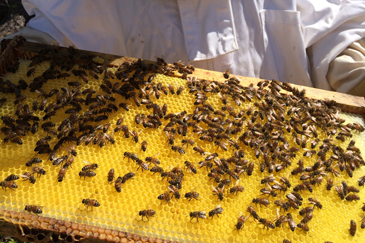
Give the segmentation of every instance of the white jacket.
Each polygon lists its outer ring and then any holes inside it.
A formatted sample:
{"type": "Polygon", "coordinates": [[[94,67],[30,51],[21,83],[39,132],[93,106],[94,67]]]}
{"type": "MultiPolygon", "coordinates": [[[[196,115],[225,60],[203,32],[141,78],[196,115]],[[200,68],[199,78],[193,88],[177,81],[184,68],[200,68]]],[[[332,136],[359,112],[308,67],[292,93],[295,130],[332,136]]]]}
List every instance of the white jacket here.
{"type": "Polygon", "coordinates": [[[80,49],[153,60],[160,56],[168,62],[182,61],[201,68],[222,71],[229,69],[233,74],[271,79],[324,89],[346,92],[356,86],[359,81],[343,87],[329,83],[326,77],[330,62],[353,42],[363,38],[365,31],[365,0],[359,0],[198,0],[106,0],[74,1],[68,0],[56,1],[23,0],[23,4],[29,15],[36,15],[19,34],[32,41],[65,46],[72,45],[80,49]]]}

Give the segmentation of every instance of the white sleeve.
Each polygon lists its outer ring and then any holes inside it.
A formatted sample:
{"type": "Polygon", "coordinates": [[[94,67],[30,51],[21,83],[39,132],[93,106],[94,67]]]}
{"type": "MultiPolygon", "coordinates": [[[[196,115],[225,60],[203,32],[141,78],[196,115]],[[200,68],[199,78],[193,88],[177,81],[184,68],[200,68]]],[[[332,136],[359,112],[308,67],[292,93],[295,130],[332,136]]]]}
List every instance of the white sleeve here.
{"type": "MultiPolygon", "coordinates": [[[[337,90],[345,92],[345,89],[339,89],[338,84],[331,82],[326,78],[330,62],[336,57],[347,47],[353,42],[363,38],[365,31],[365,2],[362,0],[344,1],[340,0],[329,0],[325,1],[311,0],[301,0],[297,2],[297,7],[301,14],[302,25],[305,45],[307,49],[308,57],[311,65],[310,67],[311,79],[314,87],[322,89],[333,90],[337,90]]],[[[347,89],[351,89],[355,83],[349,84],[347,89]]]]}
{"type": "MultiPolygon", "coordinates": [[[[331,62],[328,69],[327,78],[332,87],[338,91],[341,92],[347,93],[358,86],[360,83],[364,82],[365,76],[365,38],[362,39],[351,44],[336,57],[331,62]]],[[[365,96],[365,89],[360,90],[356,90],[356,94],[360,95],[365,96]]]]}

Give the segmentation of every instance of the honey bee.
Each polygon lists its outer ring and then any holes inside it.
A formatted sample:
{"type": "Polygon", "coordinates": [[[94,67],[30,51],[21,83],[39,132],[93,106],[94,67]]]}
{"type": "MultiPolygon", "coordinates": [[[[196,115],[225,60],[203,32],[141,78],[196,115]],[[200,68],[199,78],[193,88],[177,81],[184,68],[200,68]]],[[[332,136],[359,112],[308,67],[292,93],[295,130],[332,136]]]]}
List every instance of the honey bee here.
{"type": "Polygon", "coordinates": [[[261,208],[261,205],[264,205],[266,207],[271,203],[265,198],[254,198],[252,201],[252,203],[255,203],[256,207],[258,203],[259,204],[261,208]]]}
{"type": "MultiPolygon", "coordinates": [[[[231,188],[230,188],[229,192],[232,194],[238,195],[237,194],[238,192],[242,192],[244,191],[244,187],[239,185],[238,184],[239,180],[237,180],[235,186],[231,188]]],[[[219,185],[218,186],[219,188],[219,185]]]]}
{"type": "Polygon", "coordinates": [[[309,182],[313,185],[314,185],[318,184],[319,186],[322,182],[323,181],[323,177],[321,176],[317,177],[316,177],[309,182]]]}
{"type": "Polygon", "coordinates": [[[350,227],[349,231],[352,236],[354,236],[356,232],[356,228],[357,228],[356,224],[354,220],[351,220],[350,223],[350,227]]]}
{"type": "Polygon", "coordinates": [[[200,166],[200,168],[205,167],[207,168],[208,171],[208,168],[212,168],[213,164],[211,162],[205,161],[201,161],[198,163],[200,166]]]}
{"type": "Polygon", "coordinates": [[[166,131],[167,138],[168,136],[167,142],[171,145],[173,145],[175,140],[175,135],[174,134],[170,134],[167,132],[166,131]]]}
{"type": "Polygon", "coordinates": [[[278,177],[280,178],[280,182],[281,180],[289,189],[291,186],[291,184],[289,180],[288,177],[289,179],[289,173],[287,177],[288,178],[283,177],[278,177]]]}
{"type": "Polygon", "coordinates": [[[292,193],[288,194],[286,196],[289,200],[290,203],[291,201],[300,206],[302,205],[301,201],[292,193]]]}
{"type": "Polygon", "coordinates": [[[30,68],[27,72],[26,76],[27,74],[27,78],[28,77],[32,76],[35,72],[35,68],[30,68]]]}
{"type": "Polygon", "coordinates": [[[29,172],[26,172],[22,175],[20,176],[25,180],[29,180],[30,182],[30,183],[34,184],[36,180],[33,175],[33,174],[29,172]]]}
{"type": "Polygon", "coordinates": [[[154,216],[156,212],[155,211],[151,209],[148,209],[146,210],[139,211],[139,216],[142,216],[142,220],[143,222],[143,217],[146,217],[149,222],[149,217],[153,217],[154,216]]]}
{"type": "Polygon", "coordinates": [[[224,78],[227,79],[229,78],[230,73],[229,69],[225,69],[227,70],[223,73],[224,78]]]}
{"type": "Polygon", "coordinates": [[[182,142],[183,144],[187,144],[187,146],[190,145],[194,146],[193,145],[195,144],[194,140],[190,139],[183,139],[182,142]]]}
{"type": "Polygon", "coordinates": [[[248,206],[247,211],[248,212],[249,212],[251,216],[253,216],[254,219],[258,220],[259,218],[259,217],[257,213],[253,207],[252,206],[248,206]]]}
{"type": "MultiPolygon", "coordinates": [[[[200,140],[205,141],[212,142],[213,141],[213,137],[208,135],[204,135],[200,137],[200,140]]],[[[217,139],[216,141],[218,141],[217,139]]]]}
{"type": "Polygon", "coordinates": [[[129,129],[126,125],[122,125],[121,128],[122,132],[123,130],[124,136],[125,138],[129,138],[130,137],[130,133],[131,133],[129,129]]]}
{"type": "Polygon", "coordinates": [[[147,141],[143,140],[145,141],[142,141],[141,146],[141,150],[143,150],[145,152],[147,148],[147,141]]]}
{"type": "Polygon", "coordinates": [[[280,207],[280,211],[282,209],[284,209],[284,211],[287,211],[289,208],[288,204],[285,202],[281,200],[277,200],[273,203],[276,205],[280,207]]]}
{"type": "Polygon", "coordinates": [[[46,171],[41,167],[32,167],[33,174],[34,173],[39,175],[37,176],[45,175],[46,173],[46,171]]]}
{"type": "Polygon", "coordinates": [[[157,199],[161,200],[163,201],[161,202],[162,204],[163,202],[164,201],[169,202],[171,199],[169,192],[167,192],[169,191],[165,192],[157,197],[159,198],[157,199]]]}
{"type": "Polygon", "coordinates": [[[12,181],[20,179],[19,178],[19,176],[12,174],[8,176],[7,176],[4,181],[12,181]]]}
{"type": "Polygon", "coordinates": [[[306,150],[303,154],[303,156],[307,157],[311,157],[312,155],[316,154],[316,151],[314,150],[306,150]]]}
{"type": "Polygon", "coordinates": [[[327,172],[329,172],[333,174],[334,176],[339,177],[340,176],[340,172],[337,170],[331,167],[328,167],[324,170],[327,172]]]}
{"type": "Polygon", "coordinates": [[[62,182],[65,176],[67,171],[67,167],[62,167],[59,171],[57,178],[58,182],[62,182]]]}
{"type": "Polygon", "coordinates": [[[121,183],[124,184],[127,180],[132,179],[135,175],[135,173],[131,172],[130,172],[126,174],[122,177],[122,179],[121,183]]]}
{"type": "Polygon", "coordinates": [[[363,217],[361,221],[361,228],[364,229],[365,227],[365,217],[363,217]]]}
{"type": "Polygon", "coordinates": [[[115,181],[114,186],[116,190],[116,191],[120,193],[121,191],[122,186],[122,182],[123,178],[119,176],[115,181]]]}
{"type": "Polygon", "coordinates": [[[129,159],[133,159],[131,160],[136,161],[139,159],[137,155],[129,152],[125,152],[124,154],[124,158],[127,157],[129,162],[129,159]]]}
{"type": "Polygon", "coordinates": [[[222,201],[224,197],[224,185],[222,188],[216,187],[215,189],[212,185],[213,191],[213,195],[217,195],[218,199],[222,201]]]}
{"type": "Polygon", "coordinates": [[[320,140],[320,139],[317,138],[315,139],[311,142],[311,148],[314,149],[317,145],[320,140]]]}
{"type": "Polygon", "coordinates": [[[174,87],[170,84],[169,83],[168,88],[169,90],[172,95],[176,94],[175,93],[174,87]]]}
{"type": "Polygon", "coordinates": [[[26,162],[26,166],[31,166],[36,163],[40,163],[43,161],[41,159],[37,158],[34,158],[30,159],[30,160],[26,162]]]}
{"type": "Polygon", "coordinates": [[[214,179],[215,181],[215,182],[219,183],[220,181],[220,175],[219,174],[214,172],[210,172],[209,174],[208,172],[208,177],[210,177],[210,179],[208,180],[214,179]]]}
{"type": "Polygon", "coordinates": [[[179,153],[180,154],[185,154],[185,150],[181,147],[177,146],[173,146],[170,148],[174,151],[179,153]]]}
{"type": "Polygon", "coordinates": [[[218,185],[219,188],[223,188],[225,186],[230,184],[231,182],[231,180],[229,179],[223,179],[225,180],[221,180],[218,185]]]}
{"type": "Polygon", "coordinates": [[[363,176],[359,178],[358,182],[359,186],[363,186],[365,183],[365,176],[363,176]]]}
{"type": "Polygon", "coordinates": [[[185,163],[185,165],[189,171],[195,174],[197,173],[197,171],[195,167],[191,162],[187,161],[183,162],[185,163]]]}
{"type": "Polygon", "coordinates": [[[152,163],[156,165],[160,164],[160,161],[156,158],[150,157],[146,157],[146,159],[145,160],[150,163],[152,163]]]}
{"type": "Polygon", "coordinates": [[[83,171],[85,171],[94,170],[98,168],[98,164],[94,163],[92,164],[86,161],[82,161],[86,164],[87,162],[88,164],[83,167],[82,170],[83,171]]]}
{"type": "Polygon", "coordinates": [[[18,188],[17,184],[13,181],[2,181],[1,183],[0,181],[0,185],[6,192],[6,188],[10,188],[12,190],[16,189],[17,188],[18,188]]]}
{"type": "Polygon", "coordinates": [[[239,177],[237,173],[236,172],[229,169],[226,169],[225,171],[227,175],[228,175],[232,178],[236,180],[239,180],[239,177]]]}
{"type": "Polygon", "coordinates": [[[299,211],[300,216],[301,215],[302,216],[306,214],[312,213],[314,208],[312,207],[307,207],[302,209],[299,211]]]}
{"type": "Polygon", "coordinates": [[[261,180],[261,184],[270,183],[275,181],[275,177],[272,175],[269,176],[261,180]]]}
{"type": "Polygon", "coordinates": [[[350,194],[348,195],[344,198],[348,201],[355,201],[360,200],[360,197],[355,194],[350,194]]]}
{"type": "Polygon", "coordinates": [[[191,217],[190,221],[194,218],[198,219],[197,220],[197,223],[199,218],[204,219],[206,219],[206,212],[204,211],[196,211],[194,212],[190,212],[190,219],[191,217]]]}
{"type": "Polygon", "coordinates": [[[268,194],[266,195],[271,196],[276,197],[277,195],[275,191],[271,189],[273,188],[269,187],[271,186],[269,185],[268,184],[269,188],[263,188],[259,191],[263,194],[262,195],[268,194]]]}
{"type": "Polygon", "coordinates": [[[203,157],[205,154],[205,152],[201,147],[197,146],[192,149],[197,152],[198,153],[200,153],[203,157]]]}
{"type": "Polygon", "coordinates": [[[190,201],[191,199],[195,199],[198,200],[199,196],[200,195],[196,192],[194,191],[190,191],[192,192],[189,192],[185,194],[185,198],[189,200],[190,201]]]}
{"type": "Polygon", "coordinates": [[[298,199],[298,200],[303,201],[303,200],[302,196],[298,193],[293,191],[293,192],[290,193],[298,199]]]}
{"type": "Polygon", "coordinates": [[[307,224],[313,217],[313,216],[312,212],[309,213],[304,215],[303,220],[302,218],[301,223],[307,224]]]}
{"type": "Polygon", "coordinates": [[[184,88],[185,87],[181,86],[177,89],[177,93],[176,91],[177,95],[179,95],[183,92],[184,88]]]}
{"type": "Polygon", "coordinates": [[[313,191],[312,185],[311,185],[308,183],[304,182],[304,183],[298,185],[293,188],[295,189],[293,189],[295,192],[307,190],[311,192],[313,191]]]}
{"type": "Polygon", "coordinates": [[[320,209],[322,208],[322,204],[318,201],[320,200],[311,197],[309,198],[308,199],[309,203],[313,204],[315,206],[313,207],[318,207],[320,209]]]}
{"type": "Polygon", "coordinates": [[[365,131],[365,129],[361,124],[357,123],[353,123],[352,126],[352,128],[358,131],[358,132],[362,132],[365,131]]]}
{"type": "Polygon", "coordinates": [[[339,197],[343,200],[345,198],[345,194],[343,190],[342,186],[335,186],[335,190],[336,190],[339,197]]]}
{"type": "Polygon", "coordinates": [[[297,226],[299,228],[305,231],[309,231],[309,228],[307,224],[303,223],[299,223],[297,226]]]}
{"type": "Polygon", "coordinates": [[[90,206],[93,210],[93,207],[99,207],[100,205],[99,201],[98,203],[97,200],[93,199],[83,199],[82,202],[83,205],[84,203],[84,206],[85,204],[87,211],[90,206]]]}
{"type": "Polygon", "coordinates": [[[225,151],[227,151],[227,144],[222,142],[218,140],[214,140],[216,141],[214,143],[219,147],[225,151]]]}
{"type": "Polygon", "coordinates": [[[88,170],[89,171],[80,171],[79,174],[80,178],[83,177],[84,177],[84,181],[86,178],[87,177],[92,177],[96,176],[96,173],[92,171],[88,170]]]}
{"type": "Polygon", "coordinates": [[[212,217],[213,219],[214,215],[217,215],[218,218],[220,213],[221,215],[224,210],[223,211],[223,207],[222,209],[220,205],[219,205],[215,207],[216,208],[212,210],[208,213],[209,217],[212,217]]]}
{"type": "Polygon", "coordinates": [[[162,167],[158,166],[155,166],[151,168],[150,171],[154,173],[153,174],[157,173],[161,173],[161,175],[164,171],[162,167]]]}
{"type": "Polygon", "coordinates": [[[138,143],[139,137],[139,135],[142,131],[139,133],[138,133],[135,131],[129,133],[132,135],[132,138],[135,143],[138,143]]]}
{"type": "Polygon", "coordinates": [[[238,217],[237,224],[235,226],[237,231],[241,230],[244,225],[244,224],[247,220],[249,217],[249,215],[245,217],[245,216],[242,215],[238,217]]]}
{"type": "Polygon", "coordinates": [[[275,225],[270,221],[266,219],[262,218],[260,218],[259,221],[259,223],[263,224],[265,229],[266,226],[268,230],[269,228],[273,229],[275,228],[275,225]]]}
{"type": "Polygon", "coordinates": [[[168,188],[172,193],[174,198],[175,197],[176,199],[180,199],[180,194],[179,190],[176,186],[172,185],[169,185],[168,188]]]}
{"type": "Polygon", "coordinates": [[[143,162],[142,160],[138,159],[137,158],[136,162],[138,166],[137,170],[137,172],[139,168],[142,168],[142,173],[143,171],[144,170],[149,170],[149,168],[148,164],[143,162]]]}
{"type": "Polygon", "coordinates": [[[327,190],[331,190],[331,189],[333,186],[333,179],[329,178],[327,180],[326,188],[327,190]]]}
{"type": "Polygon", "coordinates": [[[40,214],[42,213],[42,206],[30,205],[26,205],[25,207],[25,211],[27,211],[31,213],[40,214]]]}
{"type": "Polygon", "coordinates": [[[279,209],[277,209],[277,217],[274,221],[275,223],[275,227],[281,227],[281,226],[286,220],[286,216],[284,215],[280,215],[279,213],[279,209]]]}
{"type": "Polygon", "coordinates": [[[107,176],[108,180],[109,184],[110,183],[114,180],[115,176],[115,172],[113,168],[111,169],[110,169],[107,176]]]}
{"type": "Polygon", "coordinates": [[[296,223],[295,223],[293,218],[291,214],[289,213],[288,212],[286,217],[290,228],[294,233],[294,231],[296,227],[296,223]]]}

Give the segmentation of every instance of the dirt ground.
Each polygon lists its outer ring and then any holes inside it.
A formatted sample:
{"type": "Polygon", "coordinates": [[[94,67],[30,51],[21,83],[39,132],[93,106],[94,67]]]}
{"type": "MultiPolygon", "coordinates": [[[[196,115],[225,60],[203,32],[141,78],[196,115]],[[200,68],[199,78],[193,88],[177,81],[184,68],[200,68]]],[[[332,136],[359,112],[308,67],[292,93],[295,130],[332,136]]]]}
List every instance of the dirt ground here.
{"type": "Polygon", "coordinates": [[[31,17],[27,14],[23,7],[21,3],[21,0],[0,0],[0,38],[2,38],[18,31],[22,28],[24,27],[31,17]]]}

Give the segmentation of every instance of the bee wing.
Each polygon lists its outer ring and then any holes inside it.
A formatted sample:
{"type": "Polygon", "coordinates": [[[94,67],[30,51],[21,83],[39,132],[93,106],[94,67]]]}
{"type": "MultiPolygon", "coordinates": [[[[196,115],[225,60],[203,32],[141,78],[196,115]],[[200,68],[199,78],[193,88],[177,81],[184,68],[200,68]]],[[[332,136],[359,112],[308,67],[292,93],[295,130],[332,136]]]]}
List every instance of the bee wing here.
{"type": "Polygon", "coordinates": [[[235,186],[237,186],[239,182],[239,180],[237,180],[235,184],[235,186]]]}
{"type": "Polygon", "coordinates": [[[21,177],[26,179],[30,178],[28,176],[21,174],[18,175],[21,177]]]}
{"type": "MultiPolygon", "coordinates": [[[[281,183],[276,180],[272,181],[274,182],[281,185],[281,183]]],[[[269,186],[270,186],[270,185],[269,184],[269,186]]]]}
{"type": "Polygon", "coordinates": [[[169,185],[168,188],[173,194],[174,192],[174,190],[170,187],[173,185],[169,185]]]}
{"type": "Polygon", "coordinates": [[[213,186],[212,187],[214,192],[219,193],[217,189],[213,186]]]}
{"type": "Polygon", "coordinates": [[[83,161],[83,163],[87,164],[91,164],[91,163],[87,161],[83,161]]]}
{"type": "Polygon", "coordinates": [[[222,165],[221,160],[217,157],[216,157],[212,160],[219,166],[221,166],[222,165]]]}

